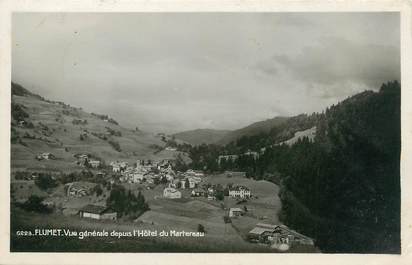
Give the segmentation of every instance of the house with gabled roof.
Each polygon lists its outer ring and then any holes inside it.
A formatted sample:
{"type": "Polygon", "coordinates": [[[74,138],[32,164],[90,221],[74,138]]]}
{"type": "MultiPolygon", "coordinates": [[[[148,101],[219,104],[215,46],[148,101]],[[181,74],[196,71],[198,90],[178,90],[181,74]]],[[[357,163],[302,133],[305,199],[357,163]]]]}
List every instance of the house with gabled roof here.
{"type": "Polygon", "coordinates": [[[174,199],[181,198],[182,196],[181,192],[173,188],[169,187],[168,187],[164,189],[163,195],[165,198],[174,199]]]}
{"type": "Polygon", "coordinates": [[[89,160],[88,162],[91,167],[93,168],[97,168],[101,165],[101,161],[97,160],[89,160]]]}

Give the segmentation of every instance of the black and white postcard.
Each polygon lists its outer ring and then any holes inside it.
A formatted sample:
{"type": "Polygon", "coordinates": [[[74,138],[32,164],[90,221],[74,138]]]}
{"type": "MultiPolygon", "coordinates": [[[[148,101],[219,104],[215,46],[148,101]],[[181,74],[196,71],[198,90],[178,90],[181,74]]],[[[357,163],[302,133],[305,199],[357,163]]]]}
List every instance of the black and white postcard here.
{"type": "MultiPolygon", "coordinates": [[[[101,255],[132,254],[136,257],[150,253],[158,257],[172,253],[210,255],[217,260],[217,253],[225,253],[240,262],[243,253],[253,254],[254,262],[287,259],[292,263],[297,253],[313,258],[328,254],[353,254],[351,264],[374,262],[404,263],[410,241],[410,223],[402,216],[407,214],[408,197],[404,197],[405,188],[407,145],[401,136],[409,136],[407,100],[406,57],[403,30],[402,18],[410,14],[402,1],[368,9],[366,3],[355,9],[322,10],[318,5],[305,10],[245,5],[244,9],[184,9],[179,10],[162,4],[145,12],[143,7],[128,9],[128,4],[98,2],[82,11],[76,2],[71,9],[28,7],[18,0],[19,10],[9,9],[8,22],[9,57],[3,57],[2,65],[10,65],[2,82],[2,136],[3,148],[2,180],[5,214],[9,226],[2,229],[2,240],[7,242],[7,262],[30,264],[36,260],[22,259],[21,253],[40,253],[48,259],[57,253],[75,263],[82,262],[68,253],[101,255]],[[361,254],[386,254],[368,260],[361,254]]],[[[336,259],[327,255],[329,265],[336,259]]]]}

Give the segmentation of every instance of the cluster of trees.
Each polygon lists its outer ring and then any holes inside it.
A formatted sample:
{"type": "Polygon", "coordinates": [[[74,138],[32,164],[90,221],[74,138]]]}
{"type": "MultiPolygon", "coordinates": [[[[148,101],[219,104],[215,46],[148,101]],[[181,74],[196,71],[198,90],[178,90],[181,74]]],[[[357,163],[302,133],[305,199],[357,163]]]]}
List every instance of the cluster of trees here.
{"type": "Polygon", "coordinates": [[[15,171],[14,178],[17,180],[31,180],[33,175],[33,173],[26,171],[17,171],[16,173],[15,171]]]}
{"type": "Polygon", "coordinates": [[[116,211],[119,217],[123,216],[127,216],[133,220],[146,211],[149,210],[149,206],[141,192],[139,191],[137,195],[133,194],[130,190],[126,191],[124,187],[120,185],[114,185],[111,190],[110,195],[107,199],[106,204],[108,207],[116,211]]]}
{"type": "Polygon", "coordinates": [[[92,113],[90,114],[102,120],[107,120],[107,121],[116,125],[119,125],[119,123],[115,120],[112,118],[111,119],[108,115],[100,114],[92,113]]]}
{"type": "Polygon", "coordinates": [[[40,96],[29,91],[23,87],[19,84],[12,82],[11,83],[11,93],[12,95],[21,96],[31,96],[41,100],[45,100],[44,98],[40,96]]]}
{"type": "Polygon", "coordinates": [[[205,227],[201,224],[198,224],[198,226],[197,231],[202,233],[206,233],[205,227]]]}
{"type": "Polygon", "coordinates": [[[48,190],[54,188],[58,186],[58,182],[56,181],[54,177],[49,174],[45,173],[38,173],[37,177],[36,177],[34,182],[40,189],[44,190],[48,190]]]}
{"type": "Polygon", "coordinates": [[[82,119],[84,120],[80,119],[73,119],[72,122],[72,124],[77,125],[84,125],[88,124],[88,123],[87,119],[82,119]]]}
{"type": "Polygon", "coordinates": [[[176,158],[174,166],[174,169],[178,171],[184,172],[189,169],[188,165],[185,162],[182,157],[180,153],[179,153],[176,158]]]}
{"type": "Polygon", "coordinates": [[[103,194],[103,190],[100,184],[98,185],[96,185],[92,190],[93,194],[94,194],[98,197],[102,195],[103,194]]]}
{"type": "Polygon", "coordinates": [[[32,195],[28,198],[29,199],[20,205],[19,206],[23,209],[27,211],[41,213],[50,213],[54,210],[42,203],[44,199],[45,198],[34,195],[32,195]]]}
{"type": "Polygon", "coordinates": [[[104,114],[97,114],[92,112],[91,115],[92,115],[102,120],[108,120],[109,118],[109,116],[104,114]]]}
{"type": "Polygon", "coordinates": [[[118,131],[113,129],[109,127],[105,127],[109,134],[115,136],[121,137],[122,135],[121,131],[118,131]]]}
{"type": "Polygon", "coordinates": [[[106,141],[108,139],[106,134],[105,133],[101,133],[91,132],[92,135],[102,140],[106,141]]]}
{"type": "Polygon", "coordinates": [[[13,119],[17,121],[21,121],[26,119],[29,118],[29,114],[25,111],[25,107],[24,105],[12,102],[11,105],[11,114],[13,119]]]}
{"type": "Polygon", "coordinates": [[[119,143],[116,141],[112,139],[111,138],[108,142],[116,151],[120,152],[122,151],[119,143]]]}
{"type": "Polygon", "coordinates": [[[221,146],[212,144],[206,145],[208,144],[204,144],[192,147],[188,151],[189,155],[192,160],[190,167],[194,169],[203,170],[207,172],[212,172],[219,171],[219,167],[217,159],[219,155],[223,153],[225,149],[221,146]]]}
{"type": "Polygon", "coordinates": [[[80,141],[83,141],[88,138],[88,135],[84,133],[81,133],[79,137],[80,141]]]}
{"type": "Polygon", "coordinates": [[[21,143],[22,141],[22,140],[18,131],[12,126],[11,129],[11,136],[10,138],[11,144],[21,143]]]}
{"type": "MultiPolygon", "coordinates": [[[[205,144],[192,147],[188,152],[192,162],[188,165],[181,167],[185,169],[189,167],[195,169],[204,170],[209,173],[216,172],[222,172],[227,170],[240,171],[246,172],[246,177],[252,177],[256,179],[260,179],[267,178],[267,174],[271,176],[277,171],[273,164],[274,156],[280,156],[286,146],[270,146],[266,147],[266,151],[262,153],[258,149],[259,156],[255,157],[252,155],[247,155],[238,152],[245,152],[243,151],[238,151],[243,148],[234,143],[230,144],[238,149],[232,153],[226,148],[228,146],[208,145],[205,144]],[[221,158],[219,162],[219,154],[239,154],[237,158],[227,158],[229,159],[221,158]]],[[[180,162],[176,164],[180,164],[180,162]]]]}
{"type": "Polygon", "coordinates": [[[41,122],[38,122],[38,127],[40,128],[42,135],[47,136],[48,136],[48,137],[52,135],[55,130],[55,129],[49,127],[41,122]]]}
{"type": "Polygon", "coordinates": [[[13,83],[12,81],[11,86],[11,91],[12,95],[22,96],[26,96],[27,95],[31,93],[29,92],[24,88],[20,85],[16,83],[13,83]]]}
{"type": "Polygon", "coordinates": [[[113,118],[109,118],[108,121],[108,122],[112,123],[116,125],[119,125],[119,123],[115,120],[113,118]]]}
{"type": "Polygon", "coordinates": [[[61,174],[58,179],[60,183],[65,184],[78,181],[85,181],[100,184],[108,190],[112,189],[111,188],[111,185],[109,181],[108,181],[104,178],[93,173],[92,171],[88,170],[81,170],[83,171],[66,173],[61,174]]]}

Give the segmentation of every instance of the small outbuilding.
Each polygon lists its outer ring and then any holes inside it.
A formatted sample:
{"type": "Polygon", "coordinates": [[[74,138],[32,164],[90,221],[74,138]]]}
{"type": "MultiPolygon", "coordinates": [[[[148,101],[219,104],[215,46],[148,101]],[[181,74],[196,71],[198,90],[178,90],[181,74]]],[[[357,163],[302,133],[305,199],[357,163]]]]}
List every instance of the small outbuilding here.
{"type": "Polygon", "coordinates": [[[194,197],[204,197],[206,195],[206,191],[201,189],[194,189],[193,191],[192,189],[191,196],[194,197]]]}
{"type": "Polygon", "coordinates": [[[244,211],[242,209],[238,208],[230,208],[229,211],[229,217],[233,218],[234,217],[238,217],[243,215],[244,213],[244,211]]]}
{"type": "Polygon", "coordinates": [[[164,189],[163,196],[166,198],[174,199],[181,198],[182,196],[181,192],[175,189],[175,188],[168,187],[164,189]]]}
{"type": "Polygon", "coordinates": [[[42,153],[36,156],[36,159],[39,160],[50,160],[55,159],[55,157],[52,153],[46,152],[44,153],[42,153]]]}
{"type": "Polygon", "coordinates": [[[98,160],[89,160],[88,162],[91,167],[94,168],[98,168],[101,164],[102,163],[98,160]]]}

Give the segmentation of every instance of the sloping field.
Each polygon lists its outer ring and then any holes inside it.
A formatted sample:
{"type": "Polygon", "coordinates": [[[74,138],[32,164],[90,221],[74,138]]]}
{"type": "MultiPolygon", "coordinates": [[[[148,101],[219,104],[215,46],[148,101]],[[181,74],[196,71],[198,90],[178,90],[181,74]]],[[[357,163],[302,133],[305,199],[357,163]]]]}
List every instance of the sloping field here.
{"type": "Polygon", "coordinates": [[[228,184],[242,185],[247,187],[251,190],[252,198],[244,202],[228,197],[225,198],[224,203],[224,207],[228,209],[233,207],[247,210],[246,215],[238,218],[234,218],[233,224],[237,229],[239,224],[242,236],[245,236],[245,233],[251,230],[257,223],[262,222],[274,224],[278,224],[279,222],[278,214],[281,209],[281,202],[279,196],[278,197],[279,188],[276,184],[264,180],[256,181],[252,179],[237,177],[233,177],[229,178],[222,174],[220,175],[215,175],[207,177],[209,182],[215,184],[220,184],[225,187],[228,184]]]}
{"type": "Polygon", "coordinates": [[[308,140],[313,140],[316,134],[316,126],[315,126],[311,128],[306,130],[296,132],[294,136],[290,139],[286,141],[280,143],[280,144],[284,143],[288,145],[292,145],[298,141],[300,139],[304,137],[308,137],[310,139],[308,140]]]}
{"type": "MultiPolygon", "coordinates": [[[[56,228],[65,229],[69,228],[76,231],[102,231],[103,229],[107,231],[128,232],[135,230],[147,230],[161,232],[162,230],[170,231],[167,225],[155,225],[137,222],[132,223],[103,221],[99,221],[70,216],[65,216],[57,214],[44,215],[25,212],[17,208],[13,208],[12,211],[13,218],[11,247],[12,251],[40,251],[45,252],[49,251],[54,252],[58,251],[91,252],[236,252],[240,253],[251,252],[276,252],[278,251],[262,246],[246,242],[240,237],[230,224],[217,225],[212,222],[205,222],[206,232],[205,237],[130,237],[132,238],[104,237],[86,238],[81,240],[77,238],[59,237],[51,237],[46,240],[40,240],[36,237],[15,237],[15,231],[39,228],[56,228]],[[219,235],[214,231],[220,231],[219,235]]],[[[197,231],[189,228],[192,226],[189,219],[183,218],[179,218],[176,222],[182,225],[180,228],[176,226],[171,228],[171,230],[182,231],[197,231]]],[[[156,218],[165,222],[174,216],[148,212],[146,216],[156,218]]]]}
{"type": "Polygon", "coordinates": [[[164,199],[160,199],[151,202],[151,206],[152,205],[156,206],[157,211],[164,213],[172,214],[176,216],[182,216],[199,219],[204,219],[218,217],[223,220],[223,215],[226,213],[220,208],[210,204],[207,202],[203,202],[196,199],[192,201],[185,202],[185,201],[181,202],[176,200],[164,199]]]}
{"type": "MultiPolygon", "coordinates": [[[[71,107],[67,105],[45,101],[37,97],[28,95],[24,96],[12,95],[12,103],[20,106],[29,116],[25,121],[33,123],[33,127],[12,125],[15,134],[21,139],[11,145],[11,165],[13,170],[34,170],[40,168],[52,170],[57,169],[64,171],[71,171],[81,169],[75,163],[74,155],[80,153],[88,153],[106,162],[121,160],[133,163],[138,159],[175,159],[179,153],[185,160],[189,159],[185,153],[174,151],[165,151],[157,152],[159,148],[163,148],[165,144],[160,137],[149,133],[127,129],[113,123],[104,120],[95,115],[85,112],[80,108],[71,107]],[[49,152],[56,156],[57,160],[49,161],[36,161],[35,156],[44,152],[49,152]],[[120,150],[115,149],[110,142],[118,143],[120,150]]],[[[18,120],[13,120],[16,125],[18,120]]]]}

